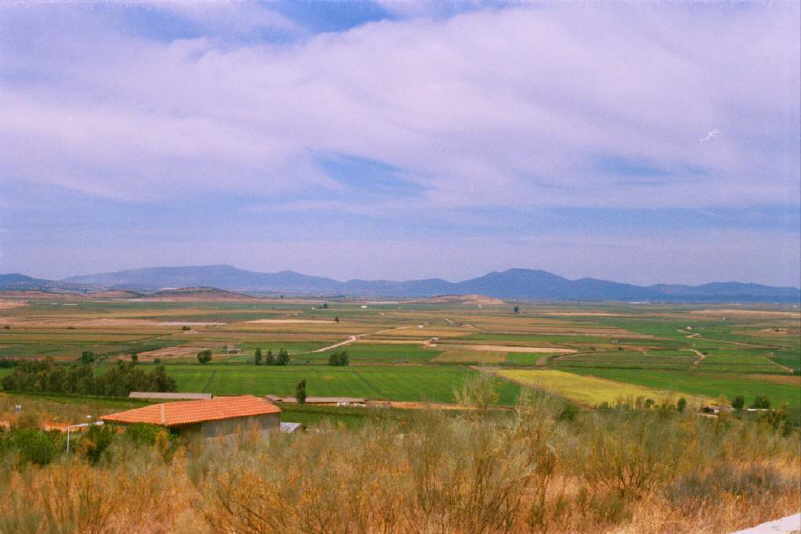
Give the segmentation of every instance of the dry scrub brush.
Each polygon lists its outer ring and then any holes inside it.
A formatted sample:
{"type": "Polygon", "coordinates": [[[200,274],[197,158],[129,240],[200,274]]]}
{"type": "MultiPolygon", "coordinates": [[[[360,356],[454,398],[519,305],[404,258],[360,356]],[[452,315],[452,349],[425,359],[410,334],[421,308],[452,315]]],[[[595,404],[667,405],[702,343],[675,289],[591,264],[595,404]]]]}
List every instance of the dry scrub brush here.
{"type": "Polygon", "coordinates": [[[93,466],[78,453],[42,467],[21,464],[0,453],[0,533],[70,533],[165,532],[254,534],[261,533],[441,533],[490,534],[514,532],[725,532],[794,512],[800,507],[798,434],[783,436],[768,425],[723,418],[713,420],[669,410],[608,410],[565,415],[564,406],[547,398],[526,396],[514,412],[500,415],[479,410],[456,416],[428,410],[405,422],[377,420],[354,430],[327,426],[299,435],[273,435],[268,442],[248,433],[232,441],[187,443],[175,450],[159,438],[150,446],[120,436],[93,466]]]}

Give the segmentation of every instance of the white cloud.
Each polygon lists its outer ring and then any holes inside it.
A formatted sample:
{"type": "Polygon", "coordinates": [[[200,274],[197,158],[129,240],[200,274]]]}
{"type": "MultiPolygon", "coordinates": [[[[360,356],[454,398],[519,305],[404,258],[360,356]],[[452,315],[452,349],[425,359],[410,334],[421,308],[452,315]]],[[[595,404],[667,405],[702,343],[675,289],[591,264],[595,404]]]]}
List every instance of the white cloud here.
{"type": "MultiPolygon", "coordinates": [[[[699,12],[688,6],[609,6],[479,11],[441,20],[418,19],[370,24],[340,34],[324,34],[287,44],[238,44],[211,39],[158,42],[112,33],[92,10],[68,14],[71,28],[47,34],[48,43],[28,46],[54,19],[16,9],[0,10],[9,25],[23,17],[31,29],[0,40],[0,53],[7,59],[0,97],[0,140],[9,154],[0,161],[2,175],[124,199],[179,198],[186,189],[267,195],[290,191],[303,193],[334,185],[313,163],[314,152],[338,152],[383,161],[403,170],[428,191],[418,202],[433,208],[490,204],[684,206],[784,203],[798,195],[798,70],[798,16],[797,4],[782,3],[739,10],[715,7],[699,12]],[[640,176],[598,168],[597,160],[609,155],[671,172],[658,184],[643,184],[640,176]],[[727,133],[711,143],[698,143],[698,132],[708,131],[711,123],[727,133]]],[[[229,20],[220,22],[220,6],[180,2],[166,7],[221,30],[249,28],[243,20],[295,30],[291,23],[267,9],[251,13],[247,2],[239,13],[223,2],[229,20]]]]}

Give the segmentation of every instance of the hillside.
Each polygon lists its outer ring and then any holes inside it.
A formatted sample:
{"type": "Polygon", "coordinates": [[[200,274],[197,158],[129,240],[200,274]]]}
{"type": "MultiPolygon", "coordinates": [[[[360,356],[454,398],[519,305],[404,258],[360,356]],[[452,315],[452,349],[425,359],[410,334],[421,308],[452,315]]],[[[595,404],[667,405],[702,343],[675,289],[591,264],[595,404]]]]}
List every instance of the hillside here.
{"type": "Polygon", "coordinates": [[[434,304],[456,304],[476,306],[499,306],[507,304],[502,300],[497,298],[476,294],[468,294],[464,295],[442,295],[411,301],[415,303],[434,304]]]}
{"type": "Polygon", "coordinates": [[[4,291],[8,290],[15,291],[35,291],[58,292],[80,291],[87,289],[87,286],[81,284],[64,281],[58,281],[36,278],[17,273],[12,273],[8,274],[0,274],[0,291],[4,291]]]}

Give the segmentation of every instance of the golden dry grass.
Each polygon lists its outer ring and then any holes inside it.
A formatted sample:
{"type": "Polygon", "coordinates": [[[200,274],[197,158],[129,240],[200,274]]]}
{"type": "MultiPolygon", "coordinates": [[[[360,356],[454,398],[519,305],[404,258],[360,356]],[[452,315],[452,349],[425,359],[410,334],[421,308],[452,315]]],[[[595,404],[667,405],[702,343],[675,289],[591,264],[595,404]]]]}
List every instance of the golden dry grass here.
{"type": "MultiPolygon", "coordinates": [[[[565,398],[585,406],[596,406],[603,403],[614,404],[619,401],[625,401],[640,398],[650,398],[657,402],[667,401],[676,398],[675,393],[589,376],[583,376],[555,370],[519,370],[500,370],[495,373],[497,376],[565,398]]],[[[697,404],[701,399],[696,399],[697,404]]]]}
{"type": "Polygon", "coordinates": [[[423,412],[406,427],[371,423],[358,430],[337,430],[331,427],[295,436],[276,435],[268,443],[246,433],[231,441],[186,444],[169,454],[169,443],[158,439],[153,446],[134,446],[119,436],[97,466],[91,466],[79,455],[47,466],[18,469],[7,461],[0,462],[0,534],[46,534],[198,533],[285,534],[409,534],[413,533],[506,534],[521,532],[608,534],[716,533],[729,532],[797,512],[800,502],[797,435],[784,438],[761,426],[740,424],[720,425],[691,416],[660,417],[656,414],[581,414],[579,424],[558,422],[557,411],[544,400],[521,404],[503,423],[496,423],[476,411],[448,418],[436,412],[423,412]]]}

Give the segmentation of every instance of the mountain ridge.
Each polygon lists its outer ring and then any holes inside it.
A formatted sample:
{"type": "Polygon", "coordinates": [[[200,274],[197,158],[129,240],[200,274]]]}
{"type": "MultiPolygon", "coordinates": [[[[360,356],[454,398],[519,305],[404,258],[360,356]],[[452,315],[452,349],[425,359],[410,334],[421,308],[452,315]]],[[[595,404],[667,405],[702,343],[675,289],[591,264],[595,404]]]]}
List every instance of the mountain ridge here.
{"type": "Polygon", "coordinates": [[[457,282],[436,278],[400,281],[351,279],[346,281],[339,281],[331,278],[307,275],[289,270],[269,273],[245,270],[229,265],[218,265],[175,267],[152,267],[69,277],[54,283],[82,287],[93,287],[117,290],[155,291],[165,288],[192,287],[212,287],[230,291],[319,295],[378,296],[415,298],[442,295],[481,294],[496,298],[544,300],[695,301],[758,301],[801,302],[801,290],[793,287],[777,287],[741,282],[712,282],[695,286],[678,284],[658,284],[642,286],[587,277],[573,280],[539,269],[512,268],[457,282]]]}

